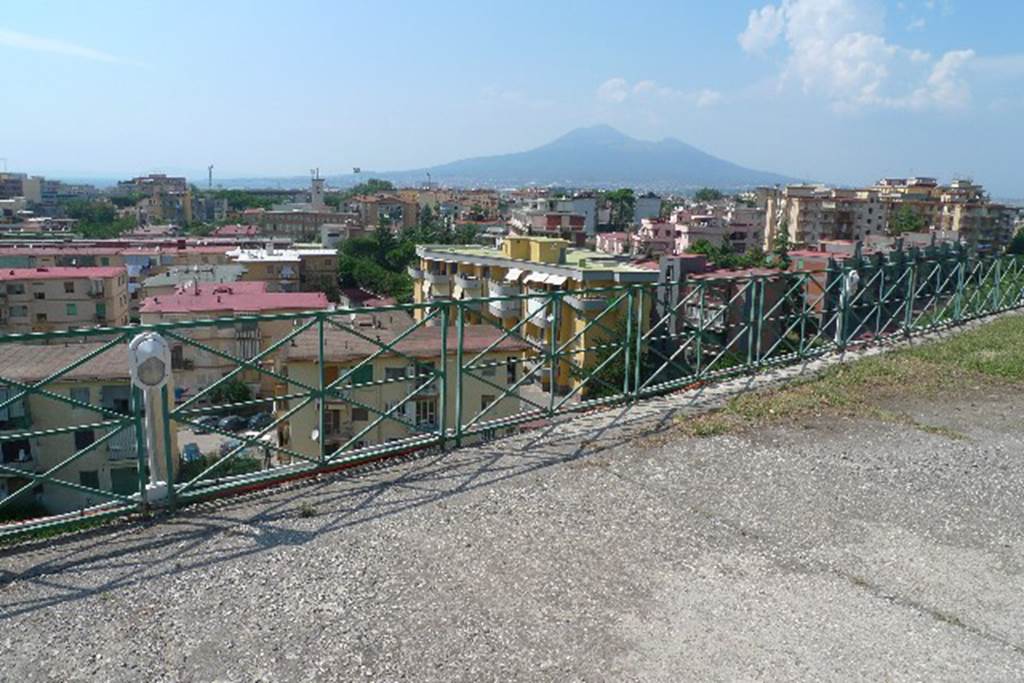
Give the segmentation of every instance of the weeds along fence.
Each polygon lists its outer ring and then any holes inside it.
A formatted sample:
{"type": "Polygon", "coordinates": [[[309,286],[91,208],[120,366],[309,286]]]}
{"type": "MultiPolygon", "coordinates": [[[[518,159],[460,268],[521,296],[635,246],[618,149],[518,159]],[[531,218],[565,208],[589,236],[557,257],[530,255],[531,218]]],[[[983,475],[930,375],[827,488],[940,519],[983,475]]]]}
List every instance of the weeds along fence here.
{"type": "Polygon", "coordinates": [[[1024,267],[1016,257],[983,257],[949,250],[927,257],[911,251],[833,264],[821,271],[753,271],[726,277],[692,276],[671,282],[567,291],[540,283],[499,296],[346,310],[302,312],[0,336],[0,538],[81,524],[151,508],[150,479],[168,482],[160,504],[172,509],[195,501],[420,450],[458,446],[541,425],[562,414],[636,400],[743,373],[796,362],[853,346],[918,334],[1019,307],[1024,293],[1024,267]],[[173,381],[147,418],[140,392],[130,384],[127,343],[143,330],[160,333],[172,348],[173,381]]]}

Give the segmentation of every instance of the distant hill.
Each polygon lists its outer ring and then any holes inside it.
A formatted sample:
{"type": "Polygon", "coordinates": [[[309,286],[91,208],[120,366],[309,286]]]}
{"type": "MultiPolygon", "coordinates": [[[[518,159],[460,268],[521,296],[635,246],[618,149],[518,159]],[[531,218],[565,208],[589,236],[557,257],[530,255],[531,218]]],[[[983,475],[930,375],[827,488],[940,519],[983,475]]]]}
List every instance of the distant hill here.
{"type": "MultiPolygon", "coordinates": [[[[431,167],[395,172],[365,170],[358,176],[350,174],[328,177],[328,183],[336,187],[349,186],[369,177],[386,179],[401,185],[418,185],[424,183],[428,172],[433,182],[455,186],[502,187],[532,185],[558,185],[572,187],[617,187],[624,186],[656,190],[683,190],[707,186],[730,189],[797,182],[794,178],[775,173],[749,169],[713,156],[681,141],[669,138],[658,141],[633,139],[608,125],[576,129],[545,145],[523,152],[465,159],[431,167]]],[[[235,181],[246,186],[282,186],[298,181],[295,186],[308,184],[295,178],[258,179],[251,178],[235,181]]]]}

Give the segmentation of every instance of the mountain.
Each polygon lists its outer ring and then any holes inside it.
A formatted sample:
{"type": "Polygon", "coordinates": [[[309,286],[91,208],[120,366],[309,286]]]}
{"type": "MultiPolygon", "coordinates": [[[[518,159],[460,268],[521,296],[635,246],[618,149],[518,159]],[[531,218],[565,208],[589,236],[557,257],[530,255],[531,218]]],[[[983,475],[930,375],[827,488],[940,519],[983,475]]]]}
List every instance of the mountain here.
{"type": "MultiPolygon", "coordinates": [[[[679,140],[668,138],[658,141],[649,141],[632,138],[607,125],[576,129],[545,145],[523,152],[464,159],[432,167],[394,172],[364,171],[358,176],[352,174],[328,176],[328,183],[336,187],[350,186],[371,177],[389,180],[399,185],[419,185],[426,181],[428,172],[433,182],[451,186],[504,187],[533,185],[555,185],[571,187],[630,187],[654,190],[683,190],[707,186],[729,189],[797,182],[794,178],[775,173],[754,170],[717,158],[679,140]]],[[[281,186],[293,179],[264,179],[263,186],[281,186]]],[[[257,179],[245,179],[244,185],[253,187],[257,179]]]]}

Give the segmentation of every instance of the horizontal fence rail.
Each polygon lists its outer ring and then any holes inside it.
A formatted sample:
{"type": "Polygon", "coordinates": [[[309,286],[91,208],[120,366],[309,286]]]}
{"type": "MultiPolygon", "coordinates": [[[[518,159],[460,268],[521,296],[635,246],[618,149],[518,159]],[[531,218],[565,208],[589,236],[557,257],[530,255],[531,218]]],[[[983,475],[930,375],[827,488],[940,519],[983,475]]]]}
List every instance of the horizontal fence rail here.
{"type": "Polygon", "coordinates": [[[684,277],[677,281],[572,290],[536,283],[506,296],[454,299],[438,296],[417,304],[184,321],[115,328],[74,329],[63,332],[0,335],[0,537],[150,509],[156,503],[170,507],[405,453],[475,443],[547,423],[561,414],[640,399],[888,339],[907,337],[1019,307],[1024,299],[1024,264],[1014,256],[980,258],[957,250],[926,258],[903,251],[867,259],[851,259],[823,270],[684,277]],[[171,347],[172,380],[152,406],[130,382],[127,344],[140,332],[158,332],[171,347]],[[148,483],[163,481],[159,502],[148,483]]]}

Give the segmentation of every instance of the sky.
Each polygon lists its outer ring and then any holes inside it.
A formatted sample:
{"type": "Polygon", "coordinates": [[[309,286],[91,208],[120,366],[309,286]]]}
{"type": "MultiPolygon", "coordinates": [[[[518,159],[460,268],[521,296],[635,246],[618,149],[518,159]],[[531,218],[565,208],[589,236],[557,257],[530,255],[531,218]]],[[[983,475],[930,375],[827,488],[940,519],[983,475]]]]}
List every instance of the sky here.
{"type": "Polygon", "coordinates": [[[324,173],[417,168],[470,156],[528,150],[582,125],[608,124],[643,140],[674,137],[741,165],[835,183],[858,184],[893,175],[968,176],[986,184],[997,197],[1024,197],[1020,168],[1024,143],[1024,48],[1019,41],[1024,5],[1020,0],[848,0],[559,2],[447,2],[192,1],[161,2],[0,0],[0,153],[10,170],[57,176],[124,177],[151,172],[183,173],[201,179],[213,163],[216,178],[303,175],[316,166],[324,173]]]}

